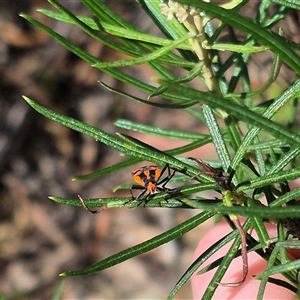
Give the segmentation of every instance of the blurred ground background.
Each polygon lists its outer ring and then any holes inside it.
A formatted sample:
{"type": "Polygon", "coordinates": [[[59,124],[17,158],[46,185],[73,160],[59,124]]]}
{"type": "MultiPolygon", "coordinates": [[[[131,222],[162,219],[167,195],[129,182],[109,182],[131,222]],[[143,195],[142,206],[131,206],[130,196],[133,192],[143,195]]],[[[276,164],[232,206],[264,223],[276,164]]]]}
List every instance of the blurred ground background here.
{"type": "MultiPolygon", "coordinates": [[[[9,299],[51,299],[60,283],[64,282],[62,299],[160,299],[165,297],[192,261],[192,253],[199,239],[211,224],[199,228],[179,239],[146,254],[92,276],[76,278],[61,278],[57,275],[63,271],[81,269],[112,254],[144,241],[178,224],[196,213],[190,210],[152,209],[118,209],[105,211],[97,215],[91,215],[82,208],[75,208],[57,204],[48,199],[50,195],[74,198],[79,194],[84,198],[107,197],[114,196],[112,190],[115,185],[132,181],[131,168],[115,176],[110,176],[86,182],[71,182],[72,177],[93,172],[123,160],[119,153],[93,140],[46,119],[35,112],[22,100],[21,95],[25,95],[58,112],[84,121],[111,133],[121,131],[112,125],[116,119],[123,118],[164,127],[198,132],[202,130],[195,122],[181,112],[173,111],[163,111],[138,104],[104,90],[96,81],[101,80],[118,89],[124,89],[123,85],[81,61],[43,33],[35,29],[17,15],[21,12],[25,12],[45,23],[103,60],[120,59],[113,52],[88,38],[77,28],[49,20],[34,10],[38,7],[49,7],[45,1],[37,0],[2,1],[0,13],[0,167],[0,291],[9,299]]],[[[110,6],[127,20],[149,32],[155,28],[151,20],[146,17],[134,1],[110,1],[110,6]]],[[[267,56],[261,61],[253,61],[254,89],[260,87],[266,80],[273,59],[267,56]]],[[[289,32],[284,31],[286,37],[299,43],[299,16],[291,14],[286,20],[289,32]]],[[[173,148],[180,144],[149,137],[138,137],[161,149],[173,148]]],[[[88,14],[78,0],[60,2],[77,14],[88,14]]],[[[283,68],[278,81],[283,89],[294,80],[288,73],[287,68],[283,68]]],[[[151,74],[147,68],[134,69],[140,78],[150,81],[151,74]]],[[[191,299],[190,286],[186,285],[175,299],[191,299]]],[[[193,154],[199,157],[208,158],[214,150],[208,147],[193,154]]],[[[257,2],[252,1],[244,10],[250,16],[257,2]]],[[[129,196],[129,190],[117,193],[121,196],[129,196]]]]}

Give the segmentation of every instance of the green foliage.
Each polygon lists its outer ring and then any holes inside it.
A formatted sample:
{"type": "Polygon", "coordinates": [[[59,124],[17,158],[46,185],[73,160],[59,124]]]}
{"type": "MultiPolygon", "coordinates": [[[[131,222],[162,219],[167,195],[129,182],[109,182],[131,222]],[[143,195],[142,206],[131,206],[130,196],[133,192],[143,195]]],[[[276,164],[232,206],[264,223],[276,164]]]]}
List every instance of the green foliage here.
{"type": "MultiPolygon", "coordinates": [[[[142,32],[116,14],[102,2],[97,0],[81,0],[91,12],[94,18],[74,15],[56,1],[48,0],[56,10],[39,9],[39,12],[53,19],[81,28],[87,35],[110,48],[132,58],[111,62],[105,62],[87,52],[48,27],[27,15],[21,15],[28,21],[47,33],[69,50],[92,66],[120,81],[145,93],[146,100],[114,90],[105,84],[101,84],[113,92],[148,105],[164,108],[184,110],[200,124],[207,125],[210,135],[179,130],[161,129],[149,125],[136,123],[129,120],[119,120],[114,124],[121,128],[146,134],[188,141],[186,146],[175,148],[164,152],[124,134],[113,135],[85,123],[57,113],[44,107],[24,96],[28,104],[45,117],[88,136],[123,153],[127,157],[125,161],[90,174],[76,177],[75,180],[85,180],[113,173],[146,159],[161,165],[168,163],[170,167],[183,175],[177,178],[177,182],[187,182],[189,178],[196,176],[197,184],[186,183],[179,193],[166,197],[165,193],[158,193],[145,203],[145,207],[189,208],[204,210],[194,217],[158,236],[92,265],[83,270],[64,272],[60,276],[79,276],[94,273],[151,250],[182,235],[217,214],[247,216],[247,221],[243,224],[244,231],[254,227],[259,239],[247,235],[248,250],[256,251],[269,261],[267,271],[257,276],[262,281],[257,297],[262,300],[265,286],[268,281],[274,282],[270,276],[276,273],[282,273],[290,283],[298,287],[297,272],[299,261],[282,260],[282,250],[289,247],[288,235],[279,229],[278,239],[270,239],[264,224],[266,219],[282,223],[290,230],[290,222],[299,215],[300,209],[295,204],[295,198],[300,196],[300,188],[290,191],[289,183],[299,177],[300,169],[293,166],[299,153],[300,137],[295,127],[295,112],[289,116],[289,128],[275,121],[281,108],[287,104],[293,109],[295,100],[299,95],[300,81],[296,80],[277,97],[263,101],[262,96],[270,95],[280,70],[281,63],[287,65],[296,79],[300,72],[300,56],[294,51],[300,47],[284,38],[284,29],[278,33],[272,29],[288,13],[288,7],[299,9],[299,5],[292,1],[277,1],[277,10],[269,11],[271,2],[266,0],[260,1],[255,19],[251,20],[241,14],[240,10],[248,1],[230,1],[226,8],[210,3],[188,0],[178,0],[176,7],[158,0],[136,0],[166,37],[162,38],[142,32]],[[219,161],[218,165],[226,172],[234,170],[232,198],[223,205],[222,198],[209,204],[201,198],[193,196],[197,192],[220,189],[217,181],[203,173],[199,175],[199,169],[183,155],[187,152],[213,142],[219,161]],[[259,55],[267,50],[273,54],[274,60],[269,77],[259,90],[252,90],[249,63],[253,55],[259,55]],[[126,68],[140,64],[148,64],[156,74],[158,84],[150,85],[127,73],[126,68]],[[191,80],[198,80],[208,91],[197,90],[190,85],[191,80]],[[164,103],[149,101],[154,95],[164,99],[164,103]],[[220,42],[223,33],[227,33],[228,43],[220,42]],[[187,74],[180,78],[176,69],[182,70],[187,74]],[[262,205],[260,199],[264,196],[269,206],[262,205]],[[237,31],[243,36],[243,41],[239,41],[237,31]],[[228,53],[227,58],[222,57],[223,50],[228,53]],[[260,250],[270,247],[266,254],[260,250]],[[212,20],[218,20],[218,25],[213,24],[212,20]]],[[[178,282],[169,296],[170,300],[202,263],[225,244],[234,240],[229,251],[222,261],[217,263],[218,267],[210,287],[202,299],[210,299],[239,248],[241,243],[239,234],[236,230],[213,245],[195,261],[178,282]]],[[[85,200],[88,207],[136,207],[140,202],[129,198],[101,198],[85,200]]],[[[54,201],[68,205],[81,206],[80,200],[50,197],[54,201]]],[[[299,237],[296,232],[292,230],[293,237],[299,237]]],[[[285,285],[277,280],[276,284],[285,285]]]]}

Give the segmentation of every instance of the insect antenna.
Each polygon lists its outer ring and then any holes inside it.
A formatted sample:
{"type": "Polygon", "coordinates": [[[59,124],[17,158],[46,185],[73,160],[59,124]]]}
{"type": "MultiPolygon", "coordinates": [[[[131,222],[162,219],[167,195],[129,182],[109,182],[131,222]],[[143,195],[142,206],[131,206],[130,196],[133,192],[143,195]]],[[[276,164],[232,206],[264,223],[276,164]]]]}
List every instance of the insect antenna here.
{"type": "Polygon", "coordinates": [[[91,210],[86,204],[80,195],[78,195],[78,197],[81,202],[83,207],[89,212],[93,214],[96,214],[101,212],[107,209],[107,206],[105,205],[101,207],[100,208],[95,210],[91,210]]]}

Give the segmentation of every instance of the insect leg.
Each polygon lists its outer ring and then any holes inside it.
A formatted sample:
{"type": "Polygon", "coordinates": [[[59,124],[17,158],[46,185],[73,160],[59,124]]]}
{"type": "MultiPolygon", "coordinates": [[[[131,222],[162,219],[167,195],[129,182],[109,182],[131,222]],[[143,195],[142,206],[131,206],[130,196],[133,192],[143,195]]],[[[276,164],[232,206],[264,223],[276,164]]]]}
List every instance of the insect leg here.
{"type": "Polygon", "coordinates": [[[133,185],[130,190],[133,200],[139,200],[147,191],[148,190],[144,187],[139,185],[133,185]],[[142,190],[138,196],[136,197],[135,198],[132,192],[134,190],[142,190]]]}
{"type": "Polygon", "coordinates": [[[159,179],[161,178],[158,178],[157,183],[157,185],[162,185],[162,188],[165,190],[173,190],[171,189],[166,188],[166,186],[171,179],[172,179],[175,174],[176,171],[174,169],[172,173],[171,170],[169,166],[169,164],[166,164],[161,173],[161,176],[167,169],[168,173],[167,177],[163,178],[160,182],[159,179]]]}

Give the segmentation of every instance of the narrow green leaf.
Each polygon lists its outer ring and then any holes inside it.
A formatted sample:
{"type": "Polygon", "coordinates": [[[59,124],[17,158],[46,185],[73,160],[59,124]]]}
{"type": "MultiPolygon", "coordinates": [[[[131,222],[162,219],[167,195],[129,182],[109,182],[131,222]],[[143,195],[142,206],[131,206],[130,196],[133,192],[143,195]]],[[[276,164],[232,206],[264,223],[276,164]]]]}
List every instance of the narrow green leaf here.
{"type": "Polygon", "coordinates": [[[151,106],[163,108],[174,109],[179,109],[188,108],[198,104],[198,100],[189,100],[179,96],[173,99],[181,102],[177,103],[160,103],[152,101],[148,101],[140,98],[121,91],[113,88],[101,81],[99,81],[100,84],[108,90],[114,92],[114,93],[131,99],[151,106]]]}
{"type": "MultiPolygon", "coordinates": [[[[171,193],[168,194],[164,192],[153,194],[143,206],[148,207],[168,207],[173,208],[177,207],[186,208],[199,208],[198,204],[199,200],[198,198],[195,200],[189,199],[188,201],[184,201],[182,197],[205,191],[211,190],[217,187],[212,183],[202,183],[200,184],[192,184],[187,186],[183,186],[180,190],[172,195],[171,193]]],[[[138,206],[140,203],[140,201],[133,200],[132,197],[116,197],[114,198],[106,198],[84,199],[87,205],[93,207],[101,207],[105,205],[109,208],[129,207],[129,208],[138,206]]],[[[51,196],[49,198],[54,201],[65,205],[81,207],[82,205],[79,199],[69,199],[61,197],[51,196]]],[[[128,193],[130,195],[129,190],[128,193]]]]}
{"type": "MultiPolygon", "coordinates": [[[[287,147],[289,146],[282,141],[277,139],[271,139],[273,140],[265,141],[249,145],[247,147],[249,151],[254,151],[258,150],[262,151],[264,150],[268,150],[271,148],[274,150],[277,146],[280,150],[280,147],[287,147]]],[[[282,150],[281,151],[282,153],[282,150]]]]}
{"type": "Polygon", "coordinates": [[[300,241],[298,240],[288,240],[286,241],[279,241],[276,243],[276,247],[278,247],[288,249],[300,249],[300,241]]]}
{"type": "Polygon", "coordinates": [[[228,44],[214,43],[214,44],[210,46],[210,45],[205,46],[205,48],[210,49],[222,51],[229,51],[234,52],[251,54],[252,53],[256,53],[268,50],[268,47],[260,46],[261,47],[255,46],[249,46],[234,44],[228,44]]]}
{"type": "MultiPolygon", "coordinates": [[[[151,160],[162,165],[169,163],[173,167],[179,170],[186,169],[188,173],[192,170],[193,175],[197,174],[197,169],[163,152],[158,150],[155,153],[155,148],[151,147],[147,145],[148,149],[136,144],[130,143],[124,139],[118,138],[101,130],[98,128],[89,125],[85,123],[72,118],[61,115],[50,110],[38,104],[29,98],[25,96],[23,96],[26,102],[31,106],[38,112],[48,118],[65,126],[94,138],[97,141],[99,141],[129,156],[137,157],[143,159],[151,160]]],[[[147,144],[142,143],[144,146],[147,144]]]]}
{"type": "Polygon", "coordinates": [[[257,279],[261,279],[264,277],[269,277],[272,275],[274,275],[280,273],[286,273],[290,271],[300,270],[300,260],[295,260],[284,264],[282,264],[266,269],[263,273],[256,276],[254,277],[257,279]]]}
{"type": "Polygon", "coordinates": [[[274,163],[270,169],[267,174],[264,175],[280,172],[279,171],[281,170],[294,160],[299,154],[300,153],[300,149],[298,148],[296,148],[291,150],[281,157],[282,158],[275,163],[274,163]]]}
{"type": "MultiPolygon", "coordinates": [[[[48,9],[46,9],[40,8],[42,9],[37,9],[37,11],[52,19],[66,23],[75,25],[77,23],[75,21],[71,19],[67,16],[59,12],[48,9]]],[[[91,18],[83,16],[77,16],[77,17],[80,21],[84,23],[91,28],[95,30],[99,30],[99,27],[95,21],[91,18]]]]}
{"type": "Polygon", "coordinates": [[[223,135],[215,118],[211,109],[206,105],[205,104],[202,108],[203,114],[212,137],[213,143],[218,156],[220,160],[222,166],[225,171],[229,170],[230,162],[230,158],[226,143],[223,137],[223,135]]]}
{"type": "MultiPolygon", "coordinates": [[[[148,43],[161,46],[166,46],[170,44],[170,40],[163,38],[144,33],[135,29],[123,28],[119,26],[104,22],[101,22],[101,25],[106,32],[114,36],[117,36],[123,38],[130,39],[136,41],[140,41],[144,43],[148,43]]],[[[76,25],[76,22],[63,14],[52,10],[46,9],[38,9],[37,11],[53,19],[67,23],[76,25]]],[[[99,30],[99,27],[95,21],[91,18],[83,16],[77,16],[77,18],[91,28],[95,30],[99,30]]],[[[178,45],[177,44],[177,48],[185,50],[192,50],[192,46],[187,43],[183,43],[178,45]]],[[[255,48],[257,52],[262,51],[262,47],[257,47],[253,47],[255,52],[255,48]]]]}
{"type": "Polygon", "coordinates": [[[162,47],[159,49],[149,54],[145,54],[142,56],[138,58],[134,59],[122,60],[111,62],[99,62],[93,65],[95,67],[101,69],[110,68],[123,67],[137,65],[144,64],[152,61],[159,58],[167,53],[171,50],[175,48],[180,44],[185,41],[192,37],[188,36],[187,36],[175,41],[170,41],[169,45],[162,47]]]}
{"type": "Polygon", "coordinates": [[[52,300],[59,300],[63,299],[62,295],[64,286],[64,282],[62,280],[58,285],[52,298],[52,300]]]}
{"type": "Polygon", "coordinates": [[[258,178],[250,181],[250,185],[246,186],[242,186],[238,188],[239,193],[240,192],[244,192],[250,189],[253,189],[262,187],[282,182],[295,180],[296,179],[300,177],[300,167],[291,170],[287,170],[265,175],[258,178]]]}
{"type": "MultiPolygon", "coordinates": [[[[118,208],[134,208],[138,206],[141,206],[149,208],[153,208],[157,207],[162,208],[162,207],[167,208],[192,208],[194,207],[184,203],[179,199],[174,198],[170,198],[166,199],[166,193],[159,193],[144,202],[140,201],[141,200],[136,201],[130,197],[125,197],[105,198],[83,199],[86,205],[91,208],[100,208],[105,206],[109,209],[118,208]]],[[[69,199],[61,197],[51,196],[48,198],[58,203],[70,206],[82,207],[82,204],[79,199],[69,199]]]]}
{"type": "Polygon", "coordinates": [[[108,268],[125,261],[140,254],[145,253],[160,246],[181,236],[187,232],[198,226],[213,216],[213,213],[205,212],[201,212],[201,213],[191,218],[177,226],[149,240],[127,249],[109,257],[82,270],[76,271],[71,271],[65,272],[60,274],[60,276],[81,276],[95,273],[108,268]]]}
{"type": "Polygon", "coordinates": [[[280,196],[269,205],[271,207],[277,207],[287,203],[290,201],[300,197],[300,188],[297,188],[293,190],[284,194],[285,195],[280,196]]]}
{"type": "MultiPolygon", "coordinates": [[[[269,246],[270,240],[270,238],[267,230],[265,226],[263,218],[259,215],[258,215],[251,217],[251,223],[257,233],[258,239],[263,249],[265,249],[269,246]]],[[[255,207],[255,201],[251,199],[249,199],[248,203],[249,207],[255,207]]]]}
{"type": "MultiPolygon", "coordinates": [[[[170,44],[171,40],[169,40],[155,36],[147,34],[137,31],[129,30],[128,28],[124,29],[123,29],[119,27],[104,23],[101,23],[101,24],[107,33],[120,37],[130,39],[137,41],[141,41],[144,43],[150,43],[155,45],[164,46],[170,46],[170,44]]],[[[183,42],[176,45],[176,48],[186,50],[192,50],[192,46],[188,43],[184,43],[185,39],[182,41],[183,42]]],[[[177,41],[179,42],[179,38],[177,41]]]]}
{"type": "Polygon", "coordinates": [[[190,132],[177,130],[171,130],[160,128],[153,126],[146,125],[139,123],[134,122],[129,120],[120,119],[115,122],[116,126],[124,129],[136,131],[142,133],[150,134],[158,136],[163,137],[174,139],[185,140],[196,141],[200,139],[208,138],[209,136],[207,135],[190,132]]]}
{"type": "Polygon", "coordinates": [[[296,10],[300,10],[300,4],[298,0],[272,0],[272,2],[288,7],[289,7],[296,10]]]}
{"type": "Polygon", "coordinates": [[[203,204],[200,201],[198,206],[205,210],[223,214],[227,215],[230,214],[234,214],[249,217],[254,217],[259,215],[263,218],[274,219],[297,218],[300,212],[300,207],[295,206],[283,207],[266,207],[262,206],[254,207],[230,206],[232,207],[224,206],[217,206],[213,205],[203,204]]]}

